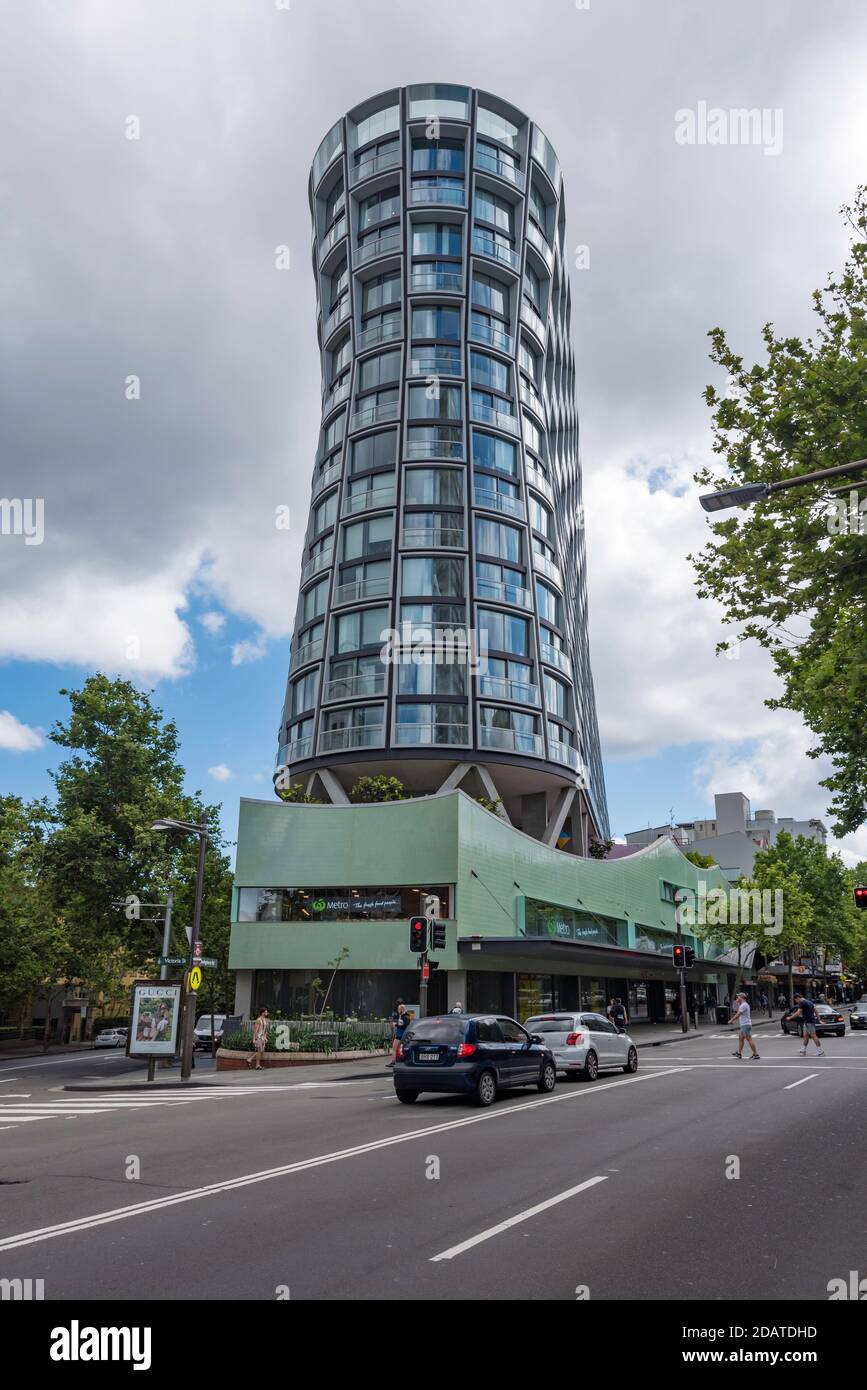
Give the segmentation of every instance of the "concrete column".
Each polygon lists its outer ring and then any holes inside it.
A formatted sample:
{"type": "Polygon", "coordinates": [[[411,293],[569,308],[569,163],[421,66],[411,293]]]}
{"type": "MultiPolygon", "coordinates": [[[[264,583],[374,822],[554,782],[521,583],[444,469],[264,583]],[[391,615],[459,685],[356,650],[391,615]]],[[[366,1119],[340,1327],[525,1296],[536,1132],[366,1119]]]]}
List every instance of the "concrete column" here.
{"type": "Polygon", "coordinates": [[[244,1018],[249,1018],[251,1014],[252,1002],[253,970],[237,970],[236,975],[234,1014],[244,1018]]]}
{"type": "Polygon", "coordinates": [[[448,970],[447,975],[447,1006],[449,1010],[460,1002],[466,1012],[468,1006],[467,995],[467,970],[448,970]]]}
{"type": "Polygon", "coordinates": [[[521,796],[521,830],[539,841],[543,841],[548,820],[546,794],[542,792],[525,794],[521,796]]]}

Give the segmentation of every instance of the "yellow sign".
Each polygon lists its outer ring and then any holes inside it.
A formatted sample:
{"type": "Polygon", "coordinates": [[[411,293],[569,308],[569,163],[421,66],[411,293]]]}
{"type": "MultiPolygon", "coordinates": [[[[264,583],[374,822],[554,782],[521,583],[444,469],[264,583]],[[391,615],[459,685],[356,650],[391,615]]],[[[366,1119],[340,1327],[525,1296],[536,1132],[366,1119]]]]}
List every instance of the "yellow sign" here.
{"type": "Polygon", "coordinates": [[[191,969],[189,976],[189,987],[193,992],[197,992],[202,982],[202,969],[197,965],[191,969]]]}

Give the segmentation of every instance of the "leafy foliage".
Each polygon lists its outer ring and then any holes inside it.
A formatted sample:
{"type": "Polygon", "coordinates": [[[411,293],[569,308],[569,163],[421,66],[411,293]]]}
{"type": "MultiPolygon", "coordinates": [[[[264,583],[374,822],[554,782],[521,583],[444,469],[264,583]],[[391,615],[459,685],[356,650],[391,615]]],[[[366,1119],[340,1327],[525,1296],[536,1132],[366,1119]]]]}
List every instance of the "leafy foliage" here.
{"type": "Polygon", "coordinates": [[[409,794],[403,783],[395,776],[376,775],[378,776],[363,776],[357,779],[350,793],[350,800],[355,803],[376,803],[406,800],[409,794]]]}

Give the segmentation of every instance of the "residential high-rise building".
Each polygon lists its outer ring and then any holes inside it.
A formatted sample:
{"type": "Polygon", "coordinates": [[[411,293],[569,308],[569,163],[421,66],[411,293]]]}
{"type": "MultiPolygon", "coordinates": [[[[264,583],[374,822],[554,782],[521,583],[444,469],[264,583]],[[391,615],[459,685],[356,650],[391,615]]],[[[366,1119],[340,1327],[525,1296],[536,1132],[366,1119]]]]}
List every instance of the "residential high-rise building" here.
{"type": "Polygon", "coordinates": [[[585,855],[592,839],[609,834],[587,634],[586,574],[563,181],[555,151],[533,121],[497,96],[455,85],[428,84],[392,90],[367,100],[333,125],[316,153],[309,183],[322,376],[322,415],[278,757],[278,788],[296,784],[343,805],[356,778],[366,774],[395,774],[416,797],[461,787],[487,797],[512,824],[548,844],[585,855]]]}

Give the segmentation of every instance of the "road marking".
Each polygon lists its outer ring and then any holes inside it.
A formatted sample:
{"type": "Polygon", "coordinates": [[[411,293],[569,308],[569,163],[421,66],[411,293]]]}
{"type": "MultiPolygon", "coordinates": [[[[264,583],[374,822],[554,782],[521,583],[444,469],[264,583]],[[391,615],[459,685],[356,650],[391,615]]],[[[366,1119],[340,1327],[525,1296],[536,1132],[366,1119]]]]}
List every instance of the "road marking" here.
{"type": "Polygon", "coordinates": [[[799,1080],[784,1087],[784,1089],[793,1089],[816,1077],[820,1073],[814,1073],[804,1077],[799,1080]]]}
{"type": "Polygon", "coordinates": [[[608,1180],[607,1176],[596,1176],[522,1212],[477,1235],[430,1258],[430,1262],[449,1260],[463,1253],[467,1250],[569,1199],[582,1192],[608,1180]]]}
{"type": "MultiPolygon", "coordinates": [[[[27,1069],[40,1068],[46,1066],[65,1064],[72,1062],[81,1062],[82,1053],[60,1058],[46,1058],[42,1060],[30,1063],[16,1063],[7,1068],[0,1067],[0,1072],[8,1070],[18,1071],[27,1069]]],[[[92,1057],[88,1060],[88,1065],[99,1061],[106,1061],[113,1060],[110,1056],[96,1058],[92,1057]]]]}
{"type": "Polygon", "coordinates": [[[202,1187],[41,1228],[0,1239],[0,1252],[20,1248],[65,1235],[76,1233],[217,1194],[235,1190],[374,1152],[401,1144],[481,1123],[522,1113],[535,1108],[598,1095],[618,1087],[636,1085],[666,1075],[678,1075],[683,1068],[672,1068],[667,1071],[629,1077],[578,1091],[572,1090],[511,1106],[505,1106],[479,1114],[418,1129],[267,1170],[244,1175],[202,1187]]]}

